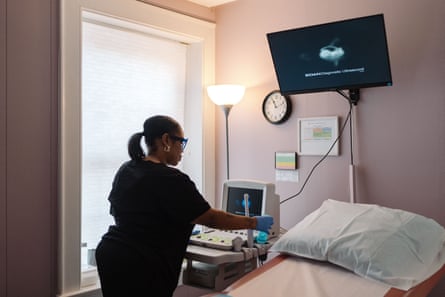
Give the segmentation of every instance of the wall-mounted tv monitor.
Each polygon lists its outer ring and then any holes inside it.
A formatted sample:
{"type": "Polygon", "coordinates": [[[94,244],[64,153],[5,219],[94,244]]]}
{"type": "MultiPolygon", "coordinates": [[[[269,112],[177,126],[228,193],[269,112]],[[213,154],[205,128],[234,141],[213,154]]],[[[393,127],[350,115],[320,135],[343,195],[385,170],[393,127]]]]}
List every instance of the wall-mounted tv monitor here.
{"type": "Polygon", "coordinates": [[[349,90],[371,87],[392,85],[392,80],[385,27],[383,14],[362,17],[283,31],[268,33],[267,37],[272,58],[281,93],[285,95],[351,89],[349,90]]]}
{"type": "Polygon", "coordinates": [[[279,197],[275,192],[275,186],[274,184],[261,181],[249,180],[228,180],[223,185],[223,193],[221,209],[230,213],[245,216],[245,197],[247,194],[248,204],[249,216],[271,215],[274,219],[274,223],[269,233],[269,237],[274,237],[279,235],[280,221],[279,197]]]}

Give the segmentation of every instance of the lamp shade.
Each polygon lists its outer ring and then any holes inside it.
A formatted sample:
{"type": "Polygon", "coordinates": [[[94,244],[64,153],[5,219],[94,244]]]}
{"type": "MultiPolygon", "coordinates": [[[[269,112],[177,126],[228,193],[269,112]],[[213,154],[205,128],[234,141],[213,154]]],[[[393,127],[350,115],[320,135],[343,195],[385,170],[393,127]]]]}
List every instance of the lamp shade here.
{"type": "Polygon", "coordinates": [[[232,84],[224,84],[222,85],[212,85],[207,87],[207,91],[210,98],[216,105],[234,105],[240,102],[245,92],[245,86],[232,84]]]}

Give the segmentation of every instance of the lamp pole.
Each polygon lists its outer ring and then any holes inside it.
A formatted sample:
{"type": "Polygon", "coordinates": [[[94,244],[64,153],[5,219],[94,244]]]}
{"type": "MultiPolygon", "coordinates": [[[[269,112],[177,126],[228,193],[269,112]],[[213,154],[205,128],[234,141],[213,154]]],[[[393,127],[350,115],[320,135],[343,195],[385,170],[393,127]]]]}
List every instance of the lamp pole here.
{"type": "Polygon", "coordinates": [[[226,139],[226,175],[228,181],[230,179],[229,160],[229,138],[228,119],[229,113],[233,105],[222,105],[223,110],[225,115],[225,121],[226,139]]]}

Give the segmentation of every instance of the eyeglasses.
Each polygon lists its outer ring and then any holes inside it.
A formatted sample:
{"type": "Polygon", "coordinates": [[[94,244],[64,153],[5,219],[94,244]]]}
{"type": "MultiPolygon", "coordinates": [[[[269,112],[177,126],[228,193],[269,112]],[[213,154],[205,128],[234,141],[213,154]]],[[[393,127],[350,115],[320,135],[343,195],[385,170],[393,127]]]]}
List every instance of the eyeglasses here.
{"type": "Polygon", "coordinates": [[[181,143],[182,150],[185,150],[186,144],[187,146],[188,138],[184,138],[172,135],[169,135],[170,138],[177,141],[180,141],[181,143]]]}

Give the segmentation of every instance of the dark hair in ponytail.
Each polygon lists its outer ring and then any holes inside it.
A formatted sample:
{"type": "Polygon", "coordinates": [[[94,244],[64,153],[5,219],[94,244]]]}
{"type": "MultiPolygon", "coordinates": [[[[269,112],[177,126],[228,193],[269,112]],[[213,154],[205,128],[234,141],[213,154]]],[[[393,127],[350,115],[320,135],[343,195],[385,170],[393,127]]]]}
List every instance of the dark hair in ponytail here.
{"type": "Polygon", "coordinates": [[[177,121],[170,117],[162,115],[157,115],[149,118],[143,123],[144,131],[142,132],[136,133],[132,135],[128,143],[128,153],[132,160],[140,160],[145,157],[145,155],[141,146],[140,142],[143,135],[148,149],[153,151],[157,148],[154,147],[155,139],[161,138],[164,133],[177,133],[180,129],[180,125],[177,121]]]}
{"type": "Polygon", "coordinates": [[[134,160],[140,160],[145,157],[145,155],[141,146],[140,143],[143,133],[139,132],[134,134],[130,137],[128,144],[128,153],[131,159],[134,160]]]}

